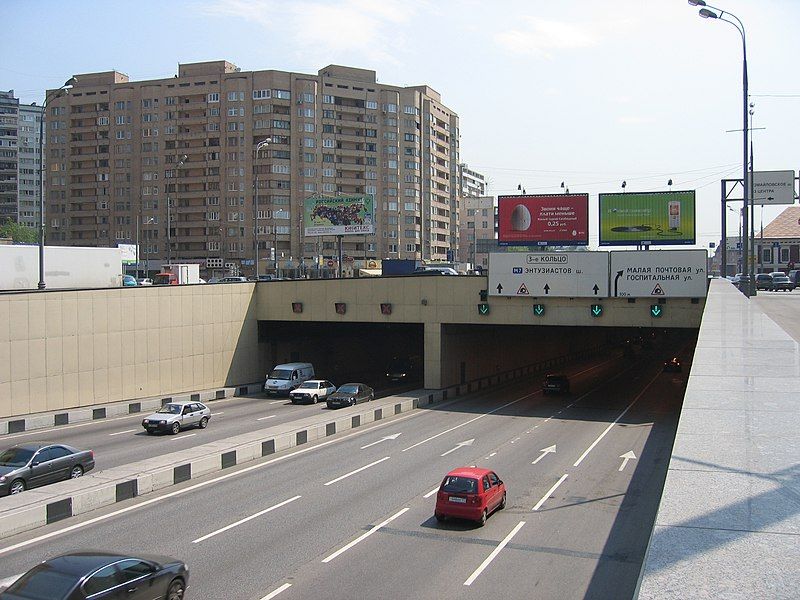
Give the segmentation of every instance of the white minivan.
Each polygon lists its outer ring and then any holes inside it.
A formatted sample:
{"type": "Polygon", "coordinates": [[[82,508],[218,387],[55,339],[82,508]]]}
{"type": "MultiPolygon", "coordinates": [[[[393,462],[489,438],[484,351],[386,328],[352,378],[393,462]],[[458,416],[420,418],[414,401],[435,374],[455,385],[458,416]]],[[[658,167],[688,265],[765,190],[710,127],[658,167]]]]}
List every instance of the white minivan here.
{"type": "Polygon", "coordinates": [[[287,395],[294,389],[307,380],[312,379],[315,375],[314,366],[310,363],[298,363],[291,363],[276,365],[269,374],[264,385],[264,391],[271,395],[287,395]]]}

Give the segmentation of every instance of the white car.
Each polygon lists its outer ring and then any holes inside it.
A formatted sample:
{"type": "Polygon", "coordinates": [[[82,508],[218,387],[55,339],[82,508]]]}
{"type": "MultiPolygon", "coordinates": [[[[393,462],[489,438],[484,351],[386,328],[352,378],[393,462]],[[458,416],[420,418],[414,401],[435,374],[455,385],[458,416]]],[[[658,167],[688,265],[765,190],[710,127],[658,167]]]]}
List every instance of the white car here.
{"type": "Polygon", "coordinates": [[[336,391],[336,387],[330,382],[326,380],[307,380],[289,393],[290,400],[294,404],[302,402],[316,403],[321,400],[326,400],[328,396],[336,391]]]}
{"type": "Polygon", "coordinates": [[[141,286],[149,286],[153,285],[153,283],[152,279],[148,278],[139,278],[141,279],[137,279],[137,283],[141,286]]]}

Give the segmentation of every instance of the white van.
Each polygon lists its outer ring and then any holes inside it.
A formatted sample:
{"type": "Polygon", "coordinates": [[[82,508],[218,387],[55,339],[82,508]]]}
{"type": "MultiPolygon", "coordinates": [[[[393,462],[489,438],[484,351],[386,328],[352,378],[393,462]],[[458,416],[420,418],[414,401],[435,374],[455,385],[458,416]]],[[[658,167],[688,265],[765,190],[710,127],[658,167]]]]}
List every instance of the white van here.
{"type": "Polygon", "coordinates": [[[271,395],[288,395],[290,391],[296,388],[303,382],[314,377],[315,373],[312,363],[298,363],[277,364],[269,374],[264,385],[264,391],[271,395]]]}

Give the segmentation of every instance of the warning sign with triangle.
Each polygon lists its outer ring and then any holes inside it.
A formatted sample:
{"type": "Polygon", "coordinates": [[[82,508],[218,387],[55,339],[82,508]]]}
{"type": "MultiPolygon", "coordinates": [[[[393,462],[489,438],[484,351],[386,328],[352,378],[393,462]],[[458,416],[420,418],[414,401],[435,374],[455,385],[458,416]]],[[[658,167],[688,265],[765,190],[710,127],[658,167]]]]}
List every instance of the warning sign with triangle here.
{"type": "Polygon", "coordinates": [[[529,295],[529,293],[528,289],[525,284],[526,283],[522,283],[519,288],[517,292],[517,295],[529,295]]]}
{"type": "Polygon", "coordinates": [[[655,295],[664,296],[665,294],[664,290],[663,289],[660,285],[661,284],[656,284],[656,285],[651,293],[651,295],[655,295]]]}

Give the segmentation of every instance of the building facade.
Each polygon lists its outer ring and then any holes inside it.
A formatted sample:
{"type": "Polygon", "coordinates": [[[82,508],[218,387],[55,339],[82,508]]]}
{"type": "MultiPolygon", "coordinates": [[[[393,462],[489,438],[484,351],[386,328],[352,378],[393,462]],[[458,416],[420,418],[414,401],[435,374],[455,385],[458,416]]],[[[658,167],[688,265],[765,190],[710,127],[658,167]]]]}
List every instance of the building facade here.
{"type": "Polygon", "coordinates": [[[302,221],[304,202],[308,197],[371,194],[375,201],[375,235],[343,236],[343,255],[353,258],[411,258],[443,261],[458,242],[457,196],[458,116],[442,103],[439,93],[427,86],[401,87],[378,83],[375,71],[331,65],[312,75],[270,70],[244,72],[226,60],[180,65],[175,78],[133,82],[117,71],[79,75],[69,94],[53,100],[47,110],[48,147],[47,242],[70,245],[112,246],[121,243],[140,243],[140,258],[155,266],[164,261],[201,263],[209,274],[218,270],[252,274],[258,238],[259,272],[328,262],[338,256],[336,237],[305,236],[302,221]]]}
{"type": "Polygon", "coordinates": [[[39,138],[39,130],[42,108],[38,106],[22,104],[14,96],[14,91],[0,92],[0,222],[10,219],[32,228],[38,227],[40,219],[39,215],[41,166],[39,138]]]}
{"type": "Polygon", "coordinates": [[[474,268],[488,269],[488,251],[486,251],[486,243],[496,239],[496,219],[495,198],[483,196],[484,197],[465,197],[461,199],[461,221],[460,240],[458,254],[459,261],[472,264],[474,268]]]}

